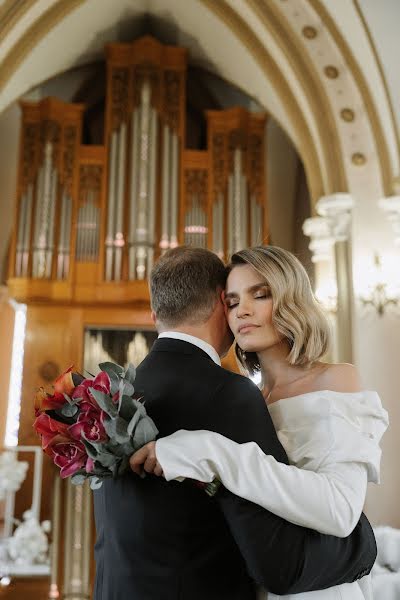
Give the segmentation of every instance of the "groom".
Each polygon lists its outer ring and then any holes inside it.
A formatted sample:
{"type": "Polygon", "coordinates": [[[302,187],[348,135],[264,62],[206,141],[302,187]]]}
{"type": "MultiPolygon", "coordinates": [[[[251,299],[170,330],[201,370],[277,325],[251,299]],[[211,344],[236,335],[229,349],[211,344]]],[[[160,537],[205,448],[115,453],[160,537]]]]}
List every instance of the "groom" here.
{"type": "MultiPolygon", "coordinates": [[[[358,579],[370,571],[376,556],[375,540],[368,521],[363,514],[351,537],[339,539],[296,526],[222,488],[212,499],[192,481],[171,482],[152,476],[141,479],[132,473],[116,480],[106,480],[94,494],[97,535],[95,550],[97,566],[94,600],[256,600],[256,583],[277,594],[284,594],[317,590],[358,579]]],[[[216,255],[204,249],[179,247],[167,252],[156,264],[151,275],[151,302],[160,334],[151,351],[137,369],[136,390],[144,396],[147,410],[159,429],[160,436],[166,436],[179,429],[206,429],[218,432],[240,443],[255,441],[264,452],[285,463],[288,459],[278,440],[262,395],[250,380],[220,368],[220,358],[232,343],[221,298],[226,276],[224,265],[216,255]]]]}

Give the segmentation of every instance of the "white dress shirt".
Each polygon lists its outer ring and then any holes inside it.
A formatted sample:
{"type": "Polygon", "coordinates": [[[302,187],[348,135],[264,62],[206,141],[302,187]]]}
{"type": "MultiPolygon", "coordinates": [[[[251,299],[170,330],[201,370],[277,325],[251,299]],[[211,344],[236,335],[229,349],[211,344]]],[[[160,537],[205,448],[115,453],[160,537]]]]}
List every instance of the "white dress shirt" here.
{"type": "Polygon", "coordinates": [[[211,358],[217,365],[221,366],[221,361],[219,356],[215,348],[203,340],[199,338],[182,332],[172,331],[167,331],[159,334],[158,338],[169,338],[176,339],[187,342],[198,347],[208,354],[211,358]]]}

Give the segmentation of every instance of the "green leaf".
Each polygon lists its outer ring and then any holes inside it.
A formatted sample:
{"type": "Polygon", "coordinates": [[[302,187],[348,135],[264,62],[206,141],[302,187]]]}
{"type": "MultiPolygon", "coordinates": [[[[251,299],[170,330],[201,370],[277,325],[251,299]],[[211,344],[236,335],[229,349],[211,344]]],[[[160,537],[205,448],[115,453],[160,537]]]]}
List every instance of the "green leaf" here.
{"type": "Polygon", "coordinates": [[[146,416],[141,419],[137,425],[134,433],[133,440],[132,440],[136,449],[140,448],[149,442],[154,440],[158,433],[158,431],[154,423],[150,417],[146,416]]]}
{"type": "Polygon", "coordinates": [[[95,490],[99,489],[102,485],[102,480],[95,476],[90,478],[90,486],[92,490],[95,490]]]}
{"type": "Polygon", "coordinates": [[[78,411],[78,407],[76,405],[72,404],[66,404],[62,406],[61,411],[62,415],[66,417],[71,417],[75,416],[78,411]]]}
{"type": "Polygon", "coordinates": [[[133,364],[131,363],[129,363],[128,367],[125,373],[124,379],[133,385],[136,375],[136,370],[133,364]]]}
{"type": "Polygon", "coordinates": [[[120,417],[124,419],[128,423],[129,423],[136,411],[136,408],[132,398],[130,396],[122,395],[119,400],[118,411],[120,417]]]}
{"type": "Polygon", "coordinates": [[[88,456],[94,460],[97,460],[98,454],[99,456],[99,451],[89,442],[83,437],[82,438],[82,442],[84,445],[88,456]]]}
{"type": "Polygon", "coordinates": [[[117,407],[113,402],[109,395],[102,392],[93,388],[89,388],[89,390],[93,396],[99,407],[107,413],[111,417],[115,417],[117,414],[117,407]]]}
{"type": "Polygon", "coordinates": [[[145,407],[138,407],[137,406],[136,411],[128,425],[127,431],[130,437],[131,436],[132,436],[138,423],[140,419],[144,418],[146,416],[146,412],[144,408],[145,407]]]}
{"type": "Polygon", "coordinates": [[[100,463],[103,467],[107,467],[108,469],[112,469],[117,461],[118,461],[118,457],[112,454],[105,452],[103,452],[98,454],[96,458],[96,462],[100,463]]]}
{"type": "Polygon", "coordinates": [[[109,362],[104,362],[99,364],[99,367],[101,371],[106,372],[110,377],[110,373],[113,373],[118,376],[118,380],[122,377],[124,372],[124,368],[119,365],[115,363],[109,362]]]}
{"type": "Polygon", "coordinates": [[[118,467],[117,475],[120,476],[124,474],[128,469],[129,463],[129,458],[130,457],[126,456],[121,460],[121,462],[118,467]]]}
{"type": "Polygon", "coordinates": [[[110,391],[112,396],[118,392],[119,390],[120,378],[115,373],[111,372],[107,375],[109,375],[110,381],[110,391]]]}
{"type": "Polygon", "coordinates": [[[79,473],[75,473],[75,474],[71,476],[71,483],[75,485],[82,485],[85,481],[87,478],[88,477],[84,475],[79,473]]]}
{"type": "Polygon", "coordinates": [[[104,420],[104,426],[107,434],[113,441],[119,444],[129,442],[129,435],[127,431],[127,424],[125,420],[118,417],[116,418],[104,420]]]}
{"type": "Polygon", "coordinates": [[[135,390],[133,384],[128,381],[124,379],[122,379],[119,384],[119,386],[120,396],[124,395],[132,397],[134,393],[135,390]]]}

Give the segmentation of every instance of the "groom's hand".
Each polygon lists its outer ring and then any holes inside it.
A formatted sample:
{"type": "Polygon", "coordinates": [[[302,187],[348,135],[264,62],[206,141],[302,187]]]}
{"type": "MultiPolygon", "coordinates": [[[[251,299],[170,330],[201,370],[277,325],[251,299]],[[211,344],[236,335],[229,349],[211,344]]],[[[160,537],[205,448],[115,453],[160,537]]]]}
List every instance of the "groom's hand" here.
{"type": "Polygon", "coordinates": [[[161,465],[158,463],[156,453],[156,442],[149,442],[133,454],[130,458],[130,466],[133,472],[142,477],[144,471],[150,474],[153,474],[157,476],[163,476],[163,471],[161,465]]]}

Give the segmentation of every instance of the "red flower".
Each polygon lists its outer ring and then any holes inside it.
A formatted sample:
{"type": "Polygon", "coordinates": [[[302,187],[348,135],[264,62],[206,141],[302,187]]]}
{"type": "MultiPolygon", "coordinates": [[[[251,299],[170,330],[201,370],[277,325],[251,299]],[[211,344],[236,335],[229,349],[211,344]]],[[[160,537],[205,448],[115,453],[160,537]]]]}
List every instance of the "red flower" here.
{"type": "Polygon", "coordinates": [[[60,409],[66,402],[66,401],[62,393],[56,392],[52,395],[46,393],[44,389],[40,388],[36,393],[34,405],[35,409],[35,415],[38,416],[38,414],[47,410],[56,409],[60,409]]]}
{"type": "Polygon", "coordinates": [[[91,407],[98,411],[100,410],[97,403],[88,388],[93,388],[106,394],[110,394],[111,384],[109,376],[104,372],[100,372],[95,378],[94,380],[88,379],[83,380],[74,390],[72,394],[72,399],[80,398],[82,399],[79,406],[81,410],[86,411],[91,407]]]}
{"type": "Polygon", "coordinates": [[[42,442],[42,448],[46,451],[48,447],[54,439],[58,436],[68,436],[68,425],[53,419],[48,415],[44,413],[40,413],[37,417],[34,422],[33,426],[37,433],[41,436],[42,442]]]}
{"type": "Polygon", "coordinates": [[[66,437],[64,440],[60,440],[52,444],[50,448],[54,463],[60,467],[60,477],[65,478],[71,476],[79,470],[83,468],[86,463],[88,458],[84,446],[81,442],[74,440],[68,440],[66,437]]]}
{"type": "Polygon", "coordinates": [[[69,432],[72,438],[76,440],[81,440],[83,435],[88,441],[101,442],[109,439],[102,423],[104,414],[99,408],[95,408],[90,405],[83,404],[89,408],[80,412],[77,422],[69,427],[69,432]]]}

